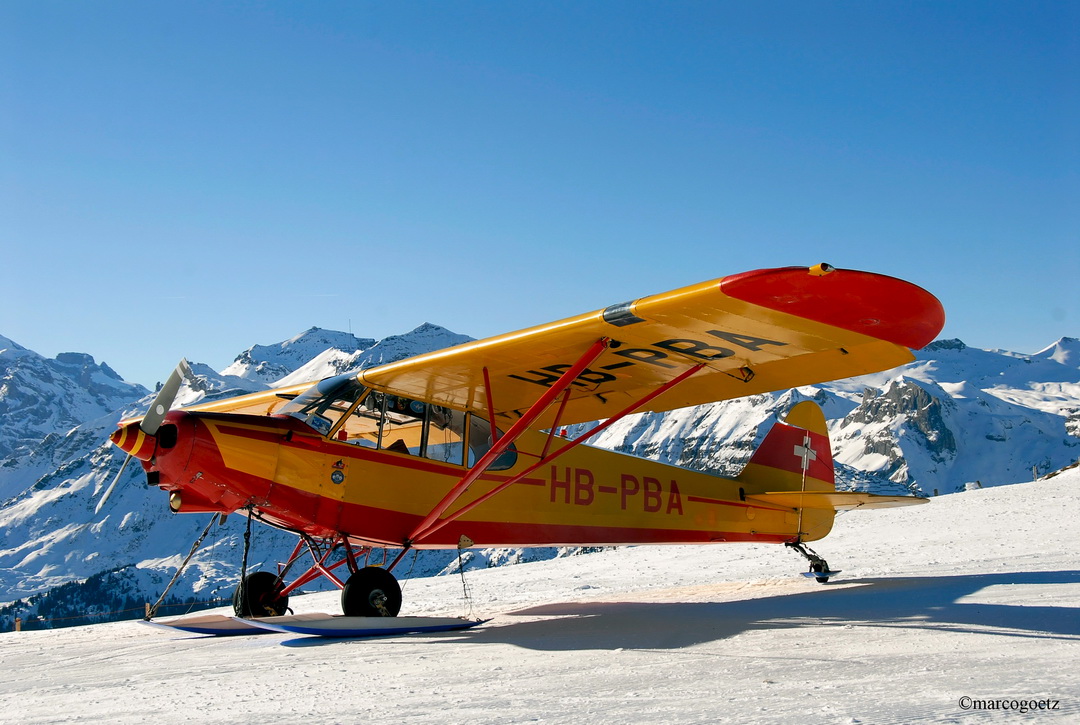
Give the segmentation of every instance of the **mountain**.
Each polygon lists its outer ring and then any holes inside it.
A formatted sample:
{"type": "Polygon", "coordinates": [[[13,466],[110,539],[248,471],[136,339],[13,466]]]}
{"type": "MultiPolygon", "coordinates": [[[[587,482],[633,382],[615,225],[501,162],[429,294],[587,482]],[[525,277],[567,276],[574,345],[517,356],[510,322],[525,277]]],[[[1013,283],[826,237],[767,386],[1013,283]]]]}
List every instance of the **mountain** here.
{"type": "MultiPolygon", "coordinates": [[[[1080,454],[1080,341],[1064,338],[1034,355],[970,348],[958,340],[941,340],[920,351],[912,363],[884,373],[664,413],[630,416],[604,431],[592,444],[727,476],[738,473],[772,421],[800,400],[813,399],[822,406],[830,423],[839,487],[890,494],[937,494],[1027,480],[1075,462],[1080,454]]],[[[148,493],[140,468],[131,465],[102,513],[94,515],[95,502],[119,470],[123,455],[105,440],[122,416],[140,414],[150,405],[151,392],[123,381],[107,367],[82,354],[66,353],[51,361],[2,337],[0,395],[2,443],[8,452],[0,464],[0,603],[33,598],[29,610],[78,613],[123,609],[136,591],[152,601],[159,594],[206,523],[204,516],[173,516],[156,490],[148,493]],[[102,591],[116,592],[108,603],[101,601],[102,591]]],[[[251,346],[220,372],[193,362],[194,379],[185,383],[177,399],[184,404],[320,378],[465,342],[470,339],[426,322],[411,332],[377,341],[315,327],[279,344],[251,346]]],[[[224,525],[215,527],[172,594],[199,601],[230,597],[238,575],[244,520],[233,516],[224,525]]],[[[259,525],[255,530],[250,567],[272,567],[292,550],[293,536],[259,525]]],[[[573,553],[573,551],[469,551],[461,559],[467,569],[573,553]]],[[[459,562],[447,552],[422,552],[411,565],[413,575],[455,570],[459,562]]]]}
{"type": "Polygon", "coordinates": [[[93,357],[80,353],[62,353],[50,359],[31,351],[0,335],[0,458],[0,467],[9,460],[26,456],[46,436],[69,429],[83,422],[111,412],[146,393],[142,386],[126,382],[107,365],[96,363],[93,357]]]}
{"type": "Polygon", "coordinates": [[[340,374],[349,370],[371,367],[404,359],[425,352],[437,350],[467,342],[474,338],[454,333],[437,325],[425,323],[408,333],[388,337],[348,352],[347,348],[331,347],[310,359],[291,373],[274,382],[270,387],[279,387],[340,374]]]}
{"type": "Polygon", "coordinates": [[[1031,358],[1052,360],[1068,367],[1080,368],[1080,339],[1068,337],[1063,337],[1057,342],[1032,356],[1031,358]]]}
{"type": "Polygon", "coordinates": [[[944,493],[972,486],[1027,480],[1075,462],[1080,454],[1077,422],[1080,418],[1080,367],[1061,362],[1068,359],[1067,351],[1078,347],[1076,339],[1065,338],[1033,356],[968,348],[959,340],[937,341],[918,353],[916,361],[897,370],[844,382],[836,388],[850,392],[854,386],[864,385],[857,407],[832,429],[839,461],[921,489],[927,493],[944,493]]]}
{"type": "Polygon", "coordinates": [[[220,372],[224,376],[231,376],[259,383],[267,387],[296,371],[324,352],[332,350],[349,356],[377,344],[374,339],[358,338],[349,333],[327,330],[313,327],[290,339],[274,345],[255,345],[238,355],[232,364],[220,372]]]}

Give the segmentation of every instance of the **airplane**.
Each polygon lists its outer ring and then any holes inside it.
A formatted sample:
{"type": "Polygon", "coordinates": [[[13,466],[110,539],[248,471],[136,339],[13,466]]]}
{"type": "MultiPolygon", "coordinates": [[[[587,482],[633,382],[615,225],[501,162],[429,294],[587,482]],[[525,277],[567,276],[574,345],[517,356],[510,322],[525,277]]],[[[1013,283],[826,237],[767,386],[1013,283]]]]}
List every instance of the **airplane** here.
{"type": "Polygon", "coordinates": [[[761,542],[787,545],[810,561],[807,575],[823,583],[836,573],[806,544],[828,535],[837,511],[925,503],[926,498],[837,491],[826,419],[814,402],[800,402],[769,430],[739,475],[730,479],[582,444],[634,412],[666,411],[887,370],[915,359],[911,351],[932,342],[944,325],[943,306],[929,291],[894,277],[820,265],[750,271],[614,305],[587,314],[316,381],[170,410],[183,379],[191,373],[185,361],[174,370],[143,417],[123,420],[109,439],[144,468],[148,486],[163,490],[174,513],[240,514],[256,521],[293,532],[299,537],[291,556],[274,571],[246,572],[246,557],[233,603],[240,618],[284,615],[291,593],[323,576],[341,590],[341,610],[348,617],[397,617],[403,598],[394,570],[409,551],[429,549],[761,542]],[[288,582],[289,572],[308,554],[312,563],[288,582]]]}

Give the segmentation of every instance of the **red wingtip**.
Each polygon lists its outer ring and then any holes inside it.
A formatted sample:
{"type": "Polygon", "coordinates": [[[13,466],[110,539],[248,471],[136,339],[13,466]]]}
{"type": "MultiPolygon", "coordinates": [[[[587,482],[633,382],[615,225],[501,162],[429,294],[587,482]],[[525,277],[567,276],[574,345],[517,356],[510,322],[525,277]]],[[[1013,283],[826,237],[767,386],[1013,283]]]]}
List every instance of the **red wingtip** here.
{"type": "Polygon", "coordinates": [[[813,268],[797,267],[757,270],[726,277],[721,281],[721,290],[729,296],[757,305],[902,345],[912,349],[919,349],[934,340],[944,326],[945,319],[944,310],[939,300],[921,287],[893,277],[867,272],[829,268],[820,264],[813,268]]]}

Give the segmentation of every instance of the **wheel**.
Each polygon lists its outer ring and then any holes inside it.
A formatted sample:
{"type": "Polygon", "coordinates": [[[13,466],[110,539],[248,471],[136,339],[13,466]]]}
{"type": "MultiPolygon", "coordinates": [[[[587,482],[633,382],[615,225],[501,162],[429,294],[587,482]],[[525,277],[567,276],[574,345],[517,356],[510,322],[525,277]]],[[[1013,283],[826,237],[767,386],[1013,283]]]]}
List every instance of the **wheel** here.
{"type": "Polygon", "coordinates": [[[347,616],[359,616],[376,617],[383,616],[396,617],[400,609],[402,601],[401,589],[395,577],[388,571],[380,567],[367,566],[352,574],[346,582],[341,599],[343,613],[347,616]]]}
{"type": "MultiPolygon", "coordinates": [[[[829,571],[827,563],[823,560],[813,561],[810,567],[810,571],[816,573],[829,571]]],[[[818,576],[814,579],[819,583],[827,583],[829,580],[829,576],[818,576]]]]}
{"type": "Polygon", "coordinates": [[[280,595],[280,585],[277,575],[267,571],[259,571],[248,575],[244,581],[234,592],[233,601],[234,612],[240,617],[258,617],[279,616],[285,614],[288,608],[289,597],[280,595]]]}

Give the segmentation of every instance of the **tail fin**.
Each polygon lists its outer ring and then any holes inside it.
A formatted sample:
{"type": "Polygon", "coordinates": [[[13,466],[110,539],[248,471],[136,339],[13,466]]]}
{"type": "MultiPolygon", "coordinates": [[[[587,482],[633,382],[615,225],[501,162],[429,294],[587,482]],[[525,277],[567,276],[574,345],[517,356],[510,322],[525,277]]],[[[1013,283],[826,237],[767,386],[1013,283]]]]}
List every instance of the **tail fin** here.
{"type": "Polygon", "coordinates": [[[832,491],[836,489],[831,449],[825,417],[820,407],[815,402],[805,401],[794,405],[783,420],[774,424],[737,479],[748,493],[791,491],[832,491]]]}
{"type": "Polygon", "coordinates": [[[925,503],[928,499],[911,496],[888,496],[852,491],[837,492],[830,443],[824,414],[816,403],[806,401],[794,405],[782,422],[775,423],[736,480],[740,483],[746,500],[784,508],[814,511],[813,524],[804,526],[806,531],[816,532],[813,538],[823,537],[831,523],[832,512],[839,509],[882,508],[925,503]]]}

